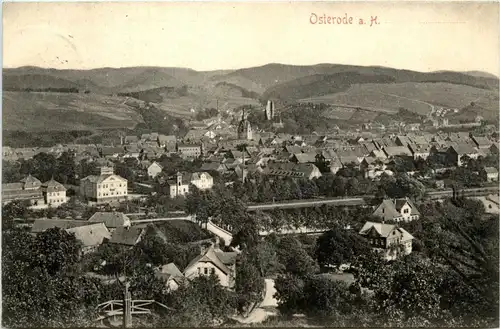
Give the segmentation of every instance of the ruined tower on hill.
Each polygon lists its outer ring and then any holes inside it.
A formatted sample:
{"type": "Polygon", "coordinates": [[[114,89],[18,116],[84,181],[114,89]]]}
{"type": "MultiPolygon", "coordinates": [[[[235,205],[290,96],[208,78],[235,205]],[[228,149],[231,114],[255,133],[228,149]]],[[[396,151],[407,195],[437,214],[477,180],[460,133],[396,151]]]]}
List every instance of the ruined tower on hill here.
{"type": "Polygon", "coordinates": [[[269,121],[273,119],[275,115],[275,105],[273,101],[269,100],[268,99],[267,104],[265,109],[266,119],[269,121]]]}

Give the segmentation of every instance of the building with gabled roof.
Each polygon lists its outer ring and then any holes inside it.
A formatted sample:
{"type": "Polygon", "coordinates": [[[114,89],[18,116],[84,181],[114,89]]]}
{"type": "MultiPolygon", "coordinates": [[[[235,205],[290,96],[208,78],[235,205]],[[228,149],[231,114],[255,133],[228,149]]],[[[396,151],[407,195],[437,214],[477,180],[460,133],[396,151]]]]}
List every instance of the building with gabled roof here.
{"type": "Polygon", "coordinates": [[[46,182],[41,185],[42,194],[44,198],[45,204],[51,207],[57,207],[62,204],[67,202],[67,198],[66,193],[67,189],[60,183],[56,181],[52,178],[52,179],[46,182]]]}
{"type": "Polygon", "coordinates": [[[157,162],[155,161],[154,161],[147,167],[148,177],[153,178],[157,177],[163,170],[163,166],[157,162]]]}
{"type": "Polygon", "coordinates": [[[229,253],[216,250],[212,245],[207,249],[202,251],[200,255],[193,259],[184,270],[184,276],[189,279],[192,279],[202,275],[209,275],[213,274],[217,276],[221,285],[227,288],[233,288],[235,284],[236,270],[236,259],[237,255],[234,251],[229,253]]]}
{"type": "Polygon", "coordinates": [[[367,221],[359,232],[360,235],[367,239],[373,249],[380,251],[386,260],[394,260],[398,255],[400,250],[407,255],[412,252],[412,242],[414,238],[410,233],[394,224],[388,224],[367,221]]]}
{"type": "Polygon", "coordinates": [[[112,168],[102,167],[101,170],[100,175],[90,175],[80,180],[80,195],[82,199],[90,202],[101,203],[108,203],[114,201],[122,201],[127,199],[128,195],[128,183],[127,179],[113,173],[112,168]]]}
{"type": "Polygon", "coordinates": [[[88,221],[92,223],[103,223],[111,233],[117,228],[120,227],[127,227],[131,225],[131,222],[128,216],[121,212],[96,212],[90,217],[88,221]]]}
{"type": "Polygon", "coordinates": [[[140,242],[146,231],[145,227],[137,225],[139,226],[127,226],[117,227],[112,234],[109,243],[122,245],[129,246],[134,246],[140,242]]]}
{"type": "Polygon", "coordinates": [[[2,184],[2,203],[5,204],[17,200],[21,201],[25,200],[30,202],[33,205],[38,205],[43,203],[44,201],[43,195],[41,187],[42,183],[36,178],[30,175],[27,176],[27,177],[16,183],[6,183],[2,184]]]}
{"type": "Polygon", "coordinates": [[[401,198],[397,199],[387,199],[383,200],[373,213],[374,216],[379,217],[383,220],[393,220],[397,222],[402,221],[408,221],[415,220],[419,219],[420,215],[418,210],[409,198],[401,198]]]}
{"type": "Polygon", "coordinates": [[[155,274],[156,277],[164,281],[166,285],[168,291],[174,291],[178,289],[181,285],[185,285],[188,280],[175,264],[176,263],[168,263],[156,269],[155,274]]]}
{"type": "Polygon", "coordinates": [[[67,229],[66,228],[66,232],[74,234],[77,240],[81,242],[83,246],[82,251],[85,253],[92,251],[98,248],[103,242],[108,240],[111,238],[111,234],[103,223],[95,223],[89,225],[79,226],[67,229]]]}

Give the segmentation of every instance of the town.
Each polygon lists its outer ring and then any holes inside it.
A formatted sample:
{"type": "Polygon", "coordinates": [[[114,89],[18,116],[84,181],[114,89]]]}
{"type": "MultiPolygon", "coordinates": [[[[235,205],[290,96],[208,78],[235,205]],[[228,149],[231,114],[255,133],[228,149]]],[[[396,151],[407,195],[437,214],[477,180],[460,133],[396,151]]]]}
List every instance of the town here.
{"type": "MultiPolygon", "coordinates": [[[[473,275],[462,267],[463,257],[473,257],[464,250],[458,255],[441,254],[447,248],[453,248],[448,238],[477,247],[479,233],[486,240],[497,230],[499,209],[498,180],[498,133],[470,131],[428,133],[424,131],[369,133],[364,132],[300,135],[264,131],[248,120],[246,109],[242,107],[238,123],[233,125],[216,116],[205,121],[205,126],[195,122],[185,136],[163,135],[155,132],[117,137],[116,144],[105,145],[61,144],[51,147],[23,148],[3,147],[2,218],[4,239],[16,239],[26,246],[7,251],[14,254],[30,252],[26,242],[52,246],[39,252],[63,252],[65,260],[55,258],[52,266],[79,266],[79,284],[89,284],[99,290],[90,307],[96,315],[89,320],[92,326],[124,320],[127,326],[147,321],[143,314],[162,314],[182,307],[183,311],[171,313],[177,322],[198,304],[184,305],[184,297],[208,288],[215,296],[205,296],[195,303],[208,303],[205,317],[196,320],[191,314],[187,323],[194,325],[212,325],[232,319],[236,323],[260,323],[279,314],[330,312],[333,305],[322,304],[318,294],[325,289],[330,294],[340,293],[342,307],[364,309],[391,281],[389,268],[423,266],[429,271],[451,267],[460,275],[473,275]],[[135,301],[159,302],[160,310],[130,306],[127,312],[119,301],[123,296],[120,286],[125,282],[135,301]],[[58,249],[63,241],[71,244],[71,249],[58,249]],[[304,287],[292,292],[291,282],[304,287]]],[[[269,100],[259,109],[264,120],[276,121],[277,111],[274,101],[269,100]]],[[[385,303],[396,303],[394,294],[402,294],[399,288],[385,297],[385,303]]],[[[343,321],[363,321],[342,310],[343,321]]],[[[404,280],[430,280],[424,274],[404,280]]],[[[417,303],[410,298],[403,303],[417,303]]]]}
{"type": "Polygon", "coordinates": [[[2,103],[2,258],[1,325],[6,328],[332,327],[337,328],[499,328],[500,109],[499,4],[491,2],[306,2],[207,2],[9,2],[3,4],[2,103]]]}

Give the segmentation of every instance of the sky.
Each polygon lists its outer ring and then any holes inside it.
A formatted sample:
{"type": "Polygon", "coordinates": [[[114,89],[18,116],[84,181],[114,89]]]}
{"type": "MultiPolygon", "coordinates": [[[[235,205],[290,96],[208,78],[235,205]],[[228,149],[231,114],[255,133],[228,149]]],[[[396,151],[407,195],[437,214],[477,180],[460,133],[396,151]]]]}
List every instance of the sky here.
{"type": "Polygon", "coordinates": [[[3,3],[3,67],[16,67],[29,65],[62,69],[86,69],[104,67],[152,66],[185,67],[197,70],[234,69],[277,63],[300,65],[331,63],[359,65],[375,65],[422,71],[450,70],[461,71],[478,70],[500,75],[499,4],[494,3],[410,2],[401,3],[371,2],[357,3],[347,2],[325,3],[319,2],[271,3],[255,2],[169,3],[161,2],[139,3],[3,3]],[[352,17],[352,24],[319,24],[319,17],[324,15],[334,17],[352,17]],[[377,16],[376,24],[370,25],[371,17],[377,16]],[[358,24],[361,17],[366,24],[358,24]]]}

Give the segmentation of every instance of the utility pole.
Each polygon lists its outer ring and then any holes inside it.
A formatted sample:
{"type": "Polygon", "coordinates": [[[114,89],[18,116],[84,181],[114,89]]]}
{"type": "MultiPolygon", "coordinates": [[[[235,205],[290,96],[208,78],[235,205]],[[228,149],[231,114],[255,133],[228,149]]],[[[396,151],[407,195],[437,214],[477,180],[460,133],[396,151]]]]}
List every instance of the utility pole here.
{"type": "Polygon", "coordinates": [[[124,328],[130,328],[132,325],[132,316],[131,311],[132,305],[131,294],[129,290],[130,283],[126,281],[125,286],[125,288],[123,306],[123,324],[124,328]]]}

